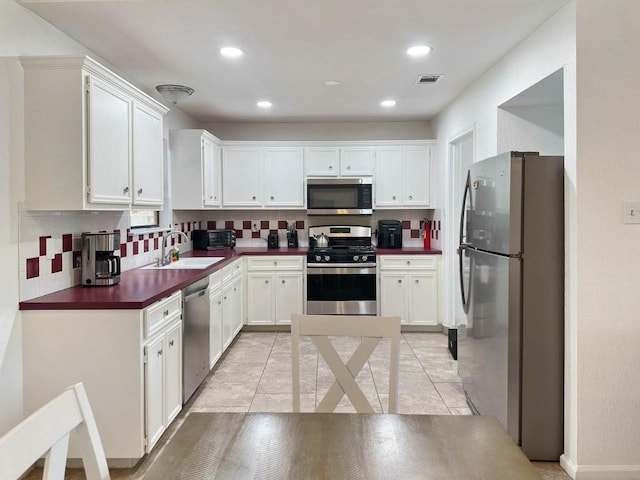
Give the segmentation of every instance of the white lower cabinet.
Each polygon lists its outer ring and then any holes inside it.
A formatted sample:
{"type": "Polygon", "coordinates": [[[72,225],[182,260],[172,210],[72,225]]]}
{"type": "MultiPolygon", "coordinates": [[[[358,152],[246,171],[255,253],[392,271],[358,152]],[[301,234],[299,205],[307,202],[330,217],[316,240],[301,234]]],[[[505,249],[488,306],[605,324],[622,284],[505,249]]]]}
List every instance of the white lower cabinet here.
{"type": "Polygon", "coordinates": [[[434,326],[440,324],[439,313],[438,280],[438,257],[432,256],[387,255],[379,257],[380,273],[380,313],[384,316],[400,315],[402,324],[409,325],[421,325],[434,326]]]}
{"type": "Polygon", "coordinates": [[[182,323],[179,315],[177,319],[171,320],[164,331],[145,345],[145,385],[146,435],[147,439],[146,452],[150,452],[166,429],[180,411],[182,407],[182,323]]]}
{"type": "MultiPolygon", "coordinates": [[[[57,395],[70,385],[80,382],[84,384],[95,418],[105,453],[111,467],[120,468],[132,467],[152,449],[157,440],[182,408],[182,292],[177,292],[141,310],[130,309],[110,310],[22,310],[24,410],[25,415],[32,413],[57,395]]],[[[68,458],[80,458],[80,447],[72,441],[69,446],[68,458]]]]}
{"type": "Polygon", "coordinates": [[[304,267],[303,256],[269,256],[265,257],[248,257],[247,272],[247,324],[252,325],[290,324],[291,313],[303,313],[304,289],[304,267]]]}
{"type": "Polygon", "coordinates": [[[220,289],[221,297],[221,312],[219,312],[222,319],[222,353],[227,349],[235,337],[241,331],[243,324],[243,305],[244,301],[243,290],[243,266],[242,259],[238,259],[229,265],[225,266],[220,272],[221,276],[221,285],[220,289]]]}
{"type": "Polygon", "coordinates": [[[220,358],[223,352],[223,297],[221,272],[219,271],[210,275],[209,279],[210,301],[210,326],[209,333],[210,335],[209,342],[210,347],[209,356],[210,369],[211,369],[220,358]]]}

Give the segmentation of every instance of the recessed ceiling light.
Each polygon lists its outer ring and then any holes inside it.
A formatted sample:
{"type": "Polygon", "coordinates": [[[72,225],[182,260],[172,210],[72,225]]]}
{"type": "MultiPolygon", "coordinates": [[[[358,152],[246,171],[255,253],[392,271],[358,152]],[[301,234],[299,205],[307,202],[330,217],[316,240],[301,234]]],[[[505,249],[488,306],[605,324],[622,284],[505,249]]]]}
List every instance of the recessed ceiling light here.
{"type": "Polygon", "coordinates": [[[409,55],[413,57],[420,57],[428,55],[432,50],[432,47],[431,47],[427,45],[416,45],[407,49],[406,52],[409,55]]]}
{"type": "Polygon", "coordinates": [[[235,47],[224,47],[220,49],[220,54],[225,57],[230,58],[235,58],[239,57],[243,55],[243,51],[239,48],[235,47]]]}
{"type": "Polygon", "coordinates": [[[327,86],[336,86],[340,84],[340,82],[336,80],[329,80],[324,82],[324,84],[327,86]]]}
{"type": "Polygon", "coordinates": [[[267,109],[272,107],[272,103],[270,101],[264,100],[262,100],[257,102],[257,106],[261,108],[267,109]]]}
{"type": "Polygon", "coordinates": [[[381,106],[389,108],[390,107],[392,107],[396,105],[396,101],[394,100],[385,100],[380,103],[381,106]]]}

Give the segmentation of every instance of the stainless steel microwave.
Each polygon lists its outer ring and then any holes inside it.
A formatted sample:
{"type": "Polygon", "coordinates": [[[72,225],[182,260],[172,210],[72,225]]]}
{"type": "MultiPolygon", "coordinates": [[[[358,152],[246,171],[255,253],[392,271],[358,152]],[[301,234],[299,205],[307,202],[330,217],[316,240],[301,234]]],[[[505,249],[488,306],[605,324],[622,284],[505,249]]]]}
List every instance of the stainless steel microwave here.
{"type": "Polygon", "coordinates": [[[313,178],[307,180],[307,215],[371,215],[373,211],[373,186],[372,177],[355,177],[353,178],[313,178]]]}

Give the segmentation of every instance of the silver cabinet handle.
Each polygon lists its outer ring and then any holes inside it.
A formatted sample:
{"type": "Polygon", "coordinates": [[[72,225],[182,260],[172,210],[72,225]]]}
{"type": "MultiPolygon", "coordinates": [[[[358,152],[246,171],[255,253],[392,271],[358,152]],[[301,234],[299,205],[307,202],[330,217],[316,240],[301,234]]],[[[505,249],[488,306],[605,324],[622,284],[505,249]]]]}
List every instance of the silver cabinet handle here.
{"type": "Polygon", "coordinates": [[[408,200],[410,200],[414,199],[413,198],[412,194],[411,196],[410,194],[408,198],[410,199],[408,200]]]}
{"type": "Polygon", "coordinates": [[[401,284],[402,282],[402,280],[400,279],[398,279],[398,283],[401,284]]]}
{"type": "Polygon", "coordinates": [[[283,279],[282,281],[281,279],[281,283],[284,284],[287,282],[283,279]]]}
{"type": "Polygon", "coordinates": [[[347,165],[346,169],[349,170],[351,169],[351,166],[349,165],[347,165]]]}
{"type": "Polygon", "coordinates": [[[143,189],[141,187],[138,191],[138,195],[141,195],[143,193],[143,189]]]}
{"type": "Polygon", "coordinates": [[[333,166],[331,165],[329,165],[328,170],[333,170],[333,166]]]}
{"type": "Polygon", "coordinates": [[[256,200],[256,196],[252,196],[252,200],[256,200]]]}
{"type": "Polygon", "coordinates": [[[157,352],[158,357],[159,356],[163,354],[163,349],[159,349],[157,352]]]}
{"type": "Polygon", "coordinates": [[[393,195],[392,199],[395,200],[396,200],[396,195],[393,195]]]}
{"type": "Polygon", "coordinates": [[[123,188],[123,192],[126,193],[130,192],[129,191],[129,187],[127,186],[126,186],[123,188]]]}
{"type": "Polygon", "coordinates": [[[415,281],[415,284],[419,284],[419,280],[417,278],[415,281]]]}
{"type": "Polygon", "coordinates": [[[269,282],[269,280],[265,280],[265,284],[268,284],[269,282]]]}
{"type": "Polygon", "coordinates": [[[276,197],[272,196],[271,195],[270,200],[274,200],[275,198],[276,197]]]}
{"type": "Polygon", "coordinates": [[[168,309],[163,312],[163,316],[165,316],[165,317],[169,315],[169,311],[168,309]]]}
{"type": "Polygon", "coordinates": [[[169,346],[174,346],[174,340],[172,340],[169,342],[169,346]]]}
{"type": "Polygon", "coordinates": [[[406,261],[406,264],[409,265],[412,263],[410,261],[406,261]]]}
{"type": "Polygon", "coordinates": [[[213,196],[211,195],[208,197],[211,199],[213,199],[213,196]]]}

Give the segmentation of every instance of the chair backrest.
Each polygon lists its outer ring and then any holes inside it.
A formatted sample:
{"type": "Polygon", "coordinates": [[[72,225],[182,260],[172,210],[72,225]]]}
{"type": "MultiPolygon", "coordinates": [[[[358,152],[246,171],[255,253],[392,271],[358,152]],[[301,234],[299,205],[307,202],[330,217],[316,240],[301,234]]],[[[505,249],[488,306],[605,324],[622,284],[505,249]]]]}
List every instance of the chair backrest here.
{"type": "Polygon", "coordinates": [[[358,413],[374,413],[373,408],[356,382],[356,377],[382,338],[390,338],[391,348],[389,370],[389,392],[388,413],[397,413],[398,403],[398,377],[399,359],[400,317],[333,315],[312,315],[292,314],[291,318],[293,411],[300,412],[300,377],[299,336],[309,336],[335,376],[335,380],[326,394],[316,407],[316,412],[332,412],[346,394],[358,413]],[[329,336],[361,337],[361,342],[345,365],[329,340],[329,336]]]}
{"type": "Polygon", "coordinates": [[[103,448],[87,396],[82,382],[68,388],[61,394],[22,421],[0,439],[0,478],[4,480],[17,479],[44,455],[45,459],[43,476],[44,480],[63,480],[65,476],[69,434],[73,431],[79,438],[83,463],[87,480],[109,480],[110,477],[103,448]]]}

